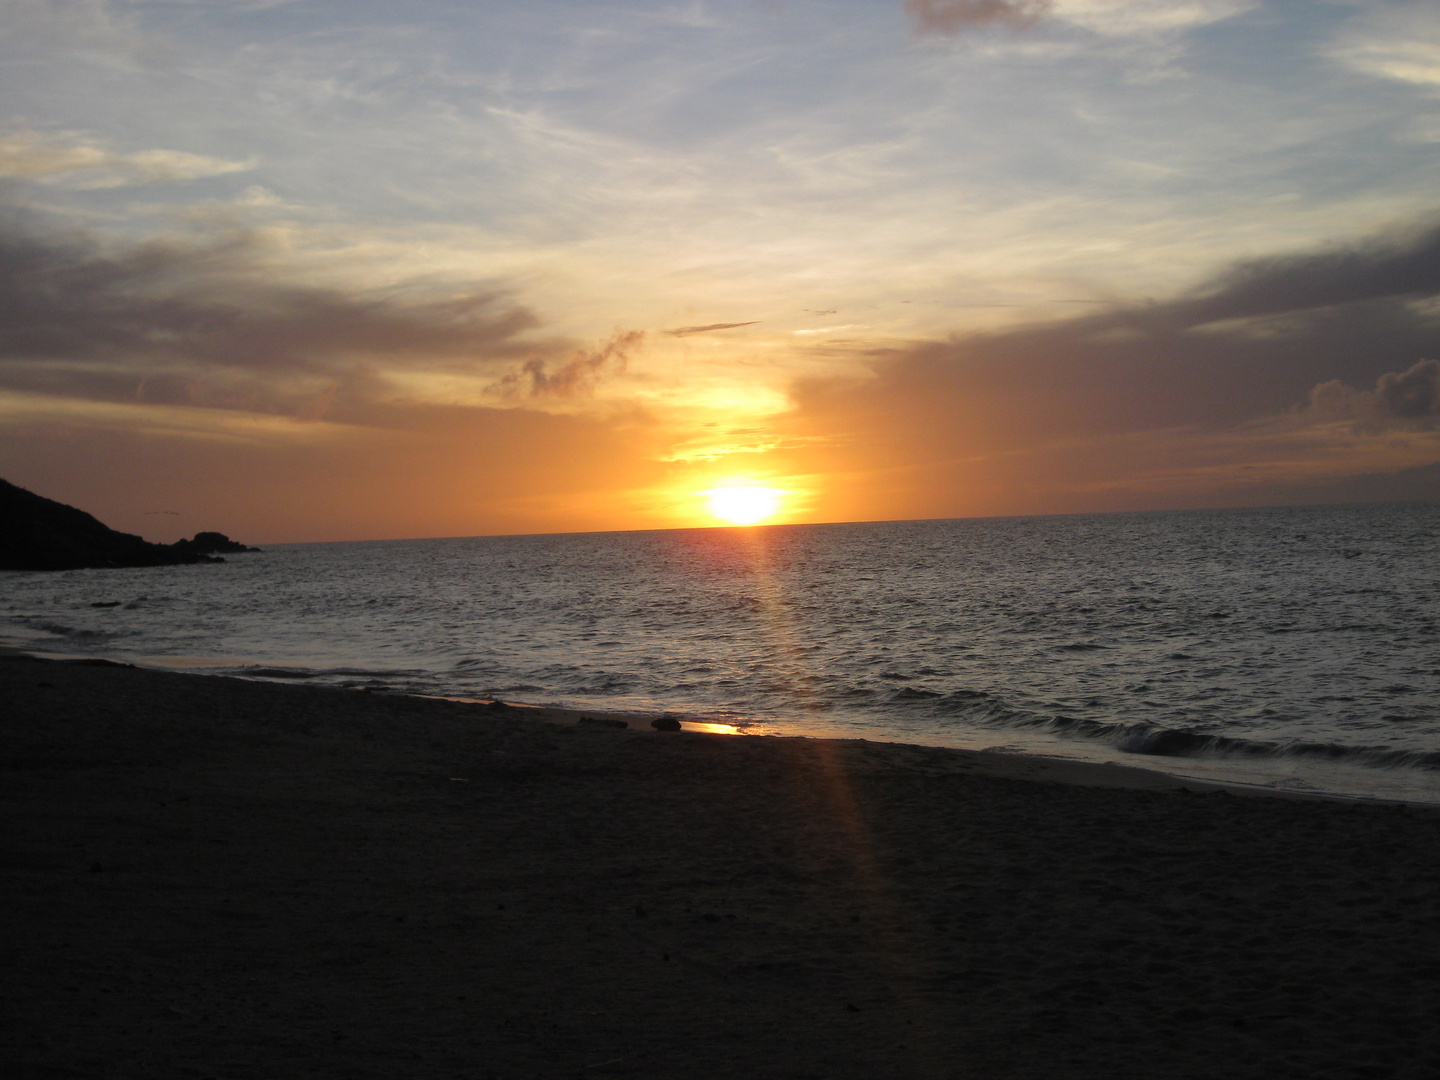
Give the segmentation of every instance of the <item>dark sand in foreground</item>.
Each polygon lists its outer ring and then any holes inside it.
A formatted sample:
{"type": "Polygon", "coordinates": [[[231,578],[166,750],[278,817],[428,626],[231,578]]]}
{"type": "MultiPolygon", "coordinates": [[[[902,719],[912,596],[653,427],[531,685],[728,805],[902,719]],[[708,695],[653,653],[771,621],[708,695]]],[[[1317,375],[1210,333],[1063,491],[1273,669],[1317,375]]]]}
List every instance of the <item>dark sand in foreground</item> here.
{"type": "MultiPolygon", "coordinates": [[[[869,743],[654,733],[539,722],[472,705],[10,657],[0,659],[5,915],[3,1074],[14,1079],[82,1077],[811,1078],[1440,1077],[1440,818],[1434,811],[1325,802],[1063,784],[1035,760],[869,743]]],[[[1122,771],[1088,776],[1107,784],[1145,779],[1122,771]]]]}

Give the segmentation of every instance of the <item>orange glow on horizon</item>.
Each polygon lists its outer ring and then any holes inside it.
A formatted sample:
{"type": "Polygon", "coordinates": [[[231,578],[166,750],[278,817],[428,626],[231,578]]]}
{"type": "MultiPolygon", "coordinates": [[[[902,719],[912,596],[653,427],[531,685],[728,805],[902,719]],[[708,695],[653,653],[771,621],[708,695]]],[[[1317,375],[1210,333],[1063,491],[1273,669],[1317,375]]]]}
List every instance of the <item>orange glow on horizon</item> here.
{"type": "Polygon", "coordinates": [[[758,524],[777,515],[787,493],[779,489],[752,484],[733,483],[716,487],[700,494],[706,495],[709,512],[715,517],[734,525],[740,526],[758,524]]]}

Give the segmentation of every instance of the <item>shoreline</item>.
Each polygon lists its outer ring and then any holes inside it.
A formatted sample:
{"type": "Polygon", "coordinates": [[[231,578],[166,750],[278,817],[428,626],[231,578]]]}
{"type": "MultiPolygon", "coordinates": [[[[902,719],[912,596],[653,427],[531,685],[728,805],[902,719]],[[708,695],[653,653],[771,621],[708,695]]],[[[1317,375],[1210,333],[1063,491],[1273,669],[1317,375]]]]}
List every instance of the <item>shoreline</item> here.
{"type": "MultiPolygon", "coordinates": [[[[1414,808],[1440,810],[1440,796],[1430,801],[1271,788],[1256,784],[1177,775],[1160,769],[1110,762],[1096,762],[1026,751],[997,751],[902,741],[804,733],[748,733],[728,725],[685,719],[683,715],[667,711],[661,715],[677,718],[684,732],[746,739],[798,739],[810,741],[913,748],[953,755],[969,769],[994,777],[1089,787],[1158,791],[1220,792],[1240,796],[1405,806],[1414,808]]],[[[601,725],[618,720],[634,733],[653,734],[650,725],[656,714],[614,710],[583,709],[503,701],[500,705],[513,711],[508,715],[526,722],[577,726],[590,718],[601,725]]],[[[451,701],[493,708],[485,699],[415,695],[394,692],[394,696],[451,701]]]]}
{"type": "MultiPolygon", "coordinates": [[[[578,708],[513,701],[501,702],[519,718],[534,722],[573,725],[588,716],[602,726],[615,721],[623,722],[625,731],[650,733],[650,722],[660,716],[677,718],[687,732],[760,739],[785,738],[872,744],[878,746],[909,746],[974,758],[970,763],[991,775],[1088,786],[1160,790],[1222,791],[1241,796],[1397,805],[1440,810],[1440,789],[1421,798],[1403,794],[1284,788],[1225,775],[1208,777],[1182,771],[1188,766],[1204,768],[1209,763],[1224,769],[1224,758],[1144,756],[1144,764],[1092,760],[1034,749],[979,749],[935,743],[829,734],[822,731],[749,732],[724,723],[690,719],[684,712],[664,710],[658,712],[603,708],[578,708]]],[[[343,687],[261,675],[196,672],[179,667],[37,651],[0,645],[0,660],[12,656],[29,657],[42,662],[113,665],[201,678],[231,679],[255,684],[450,702],[486,707],[491,699],[448,695],[412,693],[391,688],[343,687]]]]}
{"type": "Polygon", "coordinates": [[[1440,815],[1429,809],[1320,799],[1246,798],[1188,787],[1086,786],[1016,756],[846,740],[677,734],[535,720],[458,702],[10,656],[0,660],[1,797],[11,829],[0,866],[12,935],[2,986],[11,1021],[0,1038],[9,1076],[42,1077],[545,1077],[1051,1080],[1383,1076],[1419,1080],[1440,1071],[1439,888],[1440,815]]]}

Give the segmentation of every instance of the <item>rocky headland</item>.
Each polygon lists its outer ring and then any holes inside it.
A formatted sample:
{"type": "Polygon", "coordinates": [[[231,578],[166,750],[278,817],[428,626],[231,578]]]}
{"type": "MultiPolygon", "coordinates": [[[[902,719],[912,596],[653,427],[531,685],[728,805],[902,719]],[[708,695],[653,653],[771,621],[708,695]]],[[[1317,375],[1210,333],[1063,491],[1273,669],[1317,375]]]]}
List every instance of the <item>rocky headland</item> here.
{"type": "Polygon", "coordinates": [[[217,532],[201,532],[193,538],[167,545],[149,542],[138,536],[113,530],[86,512],[0,480],[0,570],[62,570],[91,568],[148,567],[224,561],[219,555],[259,550],[238,543],[217,532]]]}

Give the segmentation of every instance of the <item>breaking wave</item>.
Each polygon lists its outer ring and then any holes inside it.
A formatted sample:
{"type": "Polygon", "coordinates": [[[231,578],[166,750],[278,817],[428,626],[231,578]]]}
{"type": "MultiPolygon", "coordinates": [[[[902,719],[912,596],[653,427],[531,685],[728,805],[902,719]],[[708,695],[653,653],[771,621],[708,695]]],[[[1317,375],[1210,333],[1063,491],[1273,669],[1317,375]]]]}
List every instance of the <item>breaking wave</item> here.
{"type": "MultiPolygon", "coordinates": [[[[1257,739],[1139,723],[1108,722],[1059,714],[1045,714],[1014,707],[985,691],[961,690],[947,694],[908,687],[889,696],[892,704],[926,703],[932,715],[962,718],[968,723],[1020,730],[1038,731],[1067,738],[1105,743],[1124,753],[1158,757],[1187,758],[1233,758],[1320,761],[1389,769],[1408,768],[1440,771],[1440,751],[1404,749],[1364,745],[1347,745],[1318,741],[1257,739]]],[[[1410,719],[1396,716],[1389,720],[1410,719]]]]}

